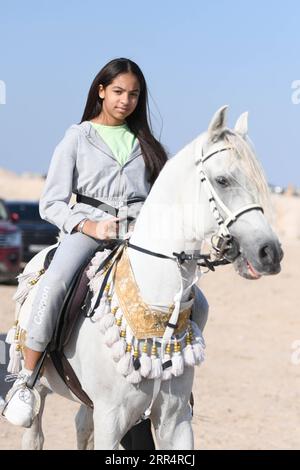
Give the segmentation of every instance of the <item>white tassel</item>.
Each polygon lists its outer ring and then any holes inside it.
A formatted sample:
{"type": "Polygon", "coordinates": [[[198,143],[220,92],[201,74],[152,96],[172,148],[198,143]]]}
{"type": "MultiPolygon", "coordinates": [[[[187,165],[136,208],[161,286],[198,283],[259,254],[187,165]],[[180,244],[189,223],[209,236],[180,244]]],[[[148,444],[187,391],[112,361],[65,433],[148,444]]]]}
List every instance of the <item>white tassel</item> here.
{"type": "Polygon", "coordinates": [[[194,367],[195,365],[195,358],[193,348],[191,344],[187,344],[183,350],[183,354],[184,362],[186,365],[190,367],[194,367]]]}
{"type": "Polygon", "coordinates": [[[21,273],[17,276],[18,282],[18,287],[12,299],[21,304],[23,304],[23,303],[27,297],[29,292],[34,286],[39,279],[43,272],[43,270],[39,271],[33,272],[26,274],[21,273]]]}
{"type": "Polygon", "coordinates": [[[141,374],[144,377],[148,377],[148,376],[151,371],[152,364],[151,359],[148,355],[148,347],[147,340],[146,340],[143,345],[142,352],[140,360],[141,368],[140,366],[141,374]]]}
{"type": "Polygon", "coordinates": [[[126,347],[126,343],[124,339],[124,338],[121,337],[119,341],[118,341],[112,345],[112,356],[115,362],[117,362],[125,355],[126,347]]]}
{"type": "Polygon", "coordinates": [[[159,358],[155,356],[151,356],[151,371],[149,375],[148,376],[149,379],[153,379],[160,378],[162,374],[162,367],[160,358],[159,358]]]}
{"type": "Polygon", "coordinates": [[[148,355],[147,353],[142,352],[141,358],[140,360],[141,366],[140,371],[141,369],[141,375],[146,378],[147,377],[148,377],[151,371],[152,363],[151,359],[148,355]]]}
{"type": "Polygon", "coordinates": [[[125,354],[120,360],[117,365],[117,371],[121,374],[125,376],[126,376],[132,372],[133,370],[133,365],[132,356],[130,352],[126,352],[125,354]]]}
{"type": "MultiPolygon", "coordinates": [[[[108,296],[103,296],[100,301],[99,305],[95,311],[93,317],[94,321],[97,321],[106,315],[108,315],[111,311],[111,306],[110,302],[107,297],[108,296]]],[[[93,300],[92,303],[93,305],[93,300]]]]}
{"type": "Polygon", "coordinates": [[[90,281],[88,284],[89,288],[95,295],[99,292],[102,282],[102,277],[100,273],[97,273],[90,281]]]}
{"type": "Polygon", "coordinates": [[[90,265],[89,269],[86,271],[86,275],[89,280],[92,280],[93,279],[95,275],[97,270],[97,266],[93,265],[90,265]]]}
{"type": "Polygon", "coordinates": [[[111,313],[109,313],[109,314],[102,317],[99,322],[99,328],[102,333],[104,333],[108,330],[107,329],[113,326],[115,322],[115,316],[111,313]]]}
{"type": "Polygon", "coordinates": [[[6,337],[5,342],[8,344],[12,344],[14,342],[16,333],[17,327],[18,322],[16,321],[13,326],[8,332],[6,337]]]}
{"type": "Polygon", "coordinates": [[[112,326],[106,331],[104,339],[105,344],[110,347],[115,343],[120,340],[120,332],[119,327],[115,324],[112,326]]]}
{"type": "Polygon", "coordinates": [[[11,344],[9,355],[10,355],[10,360],[6,371],[12,374],[18,374],[21,369],[22,363],[21,365],[22,355],[19,347],[16,343],[12,343],[14,344],[11,344]]]}
{"type": "Polygon", "coordinates": [[[162,368],[161,361],[159,357],[157,357],[157,349],[156,345],[155,338],[153,338],[153,342],[151,350],[151,371],[148,376],[148,378],[153,379],[160,378],[162,374],[162,368]]]}
{"type": "Polygon", "coordinates": [[[191,321],[192,331],[193,336],[194,338],[192,343],[193,351],[195,359],[195,364],[198,365],[202,363],[204,361],[205,357],[205,347],[206,349],[205,341],[203,337],[202,333],[198,326],[195,322],[191,321]]]}
{"type": "Polygon", "coordinates": [[[180,351],[176,351],[178,352],[174,352],[172,358],[172,374],[176,377],[177,377],[183,374],[184,368],[184,363],[182,355],[180,351]]]}
{"type": "Polygon", "coordinates": [[[194,342],[192,345],[195,359],[195,364],[198,365],[202,363],[204,361],[205,357],[205,351],[202,344],[198,342],[194,342]]]}
{"type": "Polygon", "coordinates": [[[142,378],[141,373],[139,368],[138,370],[134,370],[128,375],[127,375],[126,379],[129,383],[136,384],[140,382],[141,382],[142,378]]]}
{"type": "MultiPolygon", "coordinates": [[[[171,379],[172,375],[172,365],[171,365],[165,369],[162,370],[162,380],[167,380],[171,379]]],[[[170,360],[171,358],[172,357],[168,354],[166,354],[163,359],[163,362],[166,362],[170,360]]]]}

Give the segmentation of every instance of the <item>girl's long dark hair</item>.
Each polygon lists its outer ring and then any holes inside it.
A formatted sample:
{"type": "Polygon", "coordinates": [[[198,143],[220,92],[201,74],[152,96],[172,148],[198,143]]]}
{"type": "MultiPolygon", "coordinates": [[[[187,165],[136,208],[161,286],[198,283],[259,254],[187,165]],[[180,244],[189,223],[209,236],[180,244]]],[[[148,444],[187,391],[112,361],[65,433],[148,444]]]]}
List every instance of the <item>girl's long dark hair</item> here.
{"type": "Polygon", "coordinates": [[[127,117],[126,121],[129,128],[139,140],[145,163],[149,176],[149,181],[152,185],[167,160],[167,154],[160,142],[156,140],[151,131],[148,121],[148,116],[149,112],[147,86],[144,76],[137,64],[130,60],[125,58],[119,58],[111,61],[104,66],[96,76],[91,85],[81,122],[90,120],[98,116],[102,109],[102,100],[99,96],[99,85],[102,84],[104,88],[110,84],[115,79],[117,75],[130,72],[136,76],[140,85],[140,93],[138,103],[133,113],[127,117]]]}

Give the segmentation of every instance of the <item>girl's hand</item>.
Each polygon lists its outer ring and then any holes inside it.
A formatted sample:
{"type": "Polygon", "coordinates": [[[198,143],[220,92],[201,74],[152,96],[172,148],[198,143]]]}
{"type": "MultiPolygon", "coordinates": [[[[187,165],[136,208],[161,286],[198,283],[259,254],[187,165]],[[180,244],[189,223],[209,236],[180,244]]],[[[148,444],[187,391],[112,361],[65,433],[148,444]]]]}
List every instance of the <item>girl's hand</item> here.
{"type": "MultiPolygon", "coordinates": [[[[120,219],[115,217],[112,217],[109,219],[97,222],[96,221],[86,220],[83,227],[82,233],[97,239],[102,240],[114,239],[118,238],[119,227],[119,223],[120,219]]],[[[79,223],[76,229],[78,230],[79,223]]]]}
{"type": "Polygon", "coordinates": [[[96,222],[96,234],[95,238],[102,240],[113,239],[114,239],[118,238],[119,224],[119,218],[113,217],[112,218],[102,221],[96,222]]]}

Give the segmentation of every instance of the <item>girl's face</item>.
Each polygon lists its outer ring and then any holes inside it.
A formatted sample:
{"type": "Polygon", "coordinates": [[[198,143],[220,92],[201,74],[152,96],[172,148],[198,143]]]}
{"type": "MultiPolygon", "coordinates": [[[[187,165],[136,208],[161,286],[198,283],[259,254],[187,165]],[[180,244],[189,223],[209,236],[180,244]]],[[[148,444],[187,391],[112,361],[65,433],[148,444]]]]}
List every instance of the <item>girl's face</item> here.
{"type": "Polygon", "coordinates": [[[117,76],[112,82],[104,88],[101,84],[99,90],[99,95],[102,100],[103,98],[102,106],[102,110],[99,117],[100,117],[102,123],[108,125],[120,125],[124,123],[126,119],[135,109],[138,102],[140,90],[140,85],[136,76],[131,73],[125,73],[117,76]]]}

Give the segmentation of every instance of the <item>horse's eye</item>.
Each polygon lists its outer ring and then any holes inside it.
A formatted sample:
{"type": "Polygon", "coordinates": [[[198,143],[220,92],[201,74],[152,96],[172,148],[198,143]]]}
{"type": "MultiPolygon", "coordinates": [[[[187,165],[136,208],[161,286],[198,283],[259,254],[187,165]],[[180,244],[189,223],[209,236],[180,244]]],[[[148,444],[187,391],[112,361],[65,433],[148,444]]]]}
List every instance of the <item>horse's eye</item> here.
{"type": "Polygon", "coordinates": [[[230,183],[229,184],[229,180],[226,177],[222,176],[220,176],[216,178],[216,181],[219,186],[224,187],[228,187],[230,183]]]}

